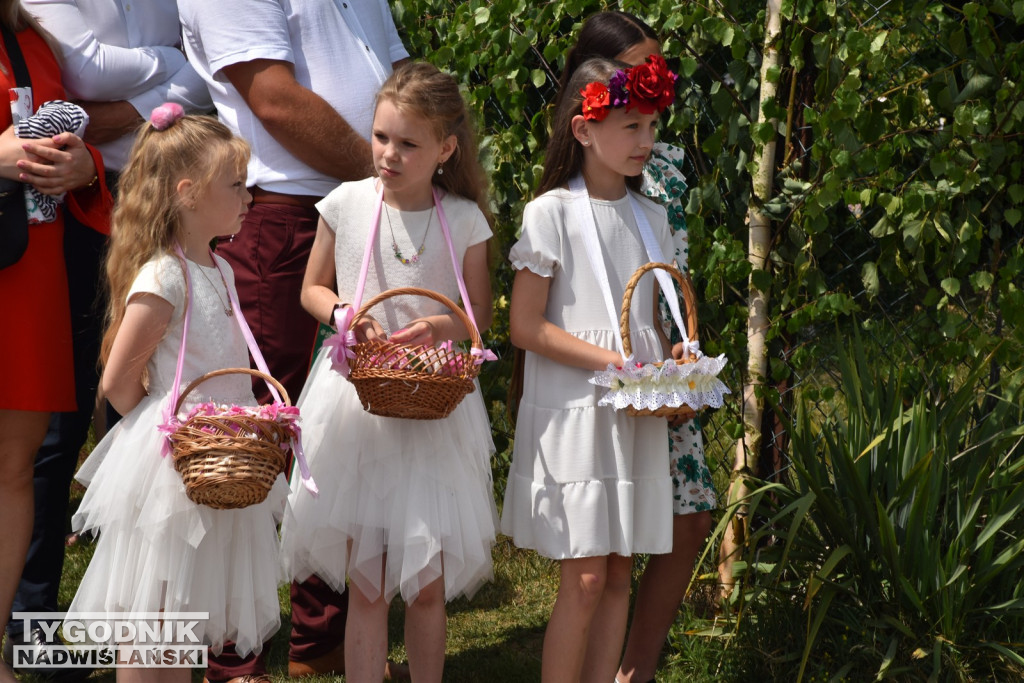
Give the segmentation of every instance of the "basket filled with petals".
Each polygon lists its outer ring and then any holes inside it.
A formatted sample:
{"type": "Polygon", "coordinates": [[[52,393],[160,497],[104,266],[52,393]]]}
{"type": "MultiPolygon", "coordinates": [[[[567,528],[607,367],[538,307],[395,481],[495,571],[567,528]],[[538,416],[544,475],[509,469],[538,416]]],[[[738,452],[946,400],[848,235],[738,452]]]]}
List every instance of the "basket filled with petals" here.
{"type": "Polygon", "coordinates": [[[291,405],[286,391],[279,382],[263,372],[246,368],[228,368],[206,373],[190,383],[178,397],[172,417],[162,428],[168,435],[175,468],[182,476],[188,496],[193,502],[218,509],[236,509],[259,503],[265,500],[278,475],[286,469],[288,451],[300,449],[299,410],[291,405]],[[177,418],[186,397],[203,382],[225,374],[248,374],[262,378],[278,390],[283,400],[260,406],[221,405],[213,403],[199,403],[183,418],[177,418]]]}
{"type": "Polygon", "coordinates": [[[415,295],[431,298],[452,310],[469,331],[471,348],[466,352],[449,340],[435,346],[398,344],[381,338],[354,344],[351,350],[354,355],[348,362],[350,371],[349,379],[355,387],[364,409],[375,415],[411,419],[439,419],[448,416],[466,395],[475,390],[474,381],[486,356],[478,330],[461,308],[445,296],[430,290],[413,287],[403,287],[382,292],[365,303],[354,316],[353,323],[366,316],[372,307],[394,296],[415,295]]]}

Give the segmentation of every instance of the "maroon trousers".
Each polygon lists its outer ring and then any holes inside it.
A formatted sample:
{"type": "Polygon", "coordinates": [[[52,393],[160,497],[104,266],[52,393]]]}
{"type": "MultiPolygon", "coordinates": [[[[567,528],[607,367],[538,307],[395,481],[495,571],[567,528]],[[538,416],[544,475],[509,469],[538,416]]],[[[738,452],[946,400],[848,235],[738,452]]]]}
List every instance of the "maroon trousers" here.
{"type": "MultiPolygon", "coordinates": [[[[282,383],[293,402],[297,401],[307,375],[318,324],[300,305],[300,293],[306,265],[316,232],[319,215],[315,208],[275,203],[269,197],[252,205],[237,236],[219,241],[216,252],[232,265],[241,308],[272,375],[282,383]]],[[[296,662],[326,655],[343,642],[348,601],[348,593],[338,594],[314,575],[307,582],[291,584],[292,628],[288,658],[296,662]]],[[[233,643],[227,643],[222,655],[209,657],[207,676],[211,683],[249,674],[265,673],[266,644],[261,654],[242,658],[235,653],[233,643]]],[[[270,394],[263,380],[254,380],[254,392],[261,403],[269,401],[270,394]]]]}

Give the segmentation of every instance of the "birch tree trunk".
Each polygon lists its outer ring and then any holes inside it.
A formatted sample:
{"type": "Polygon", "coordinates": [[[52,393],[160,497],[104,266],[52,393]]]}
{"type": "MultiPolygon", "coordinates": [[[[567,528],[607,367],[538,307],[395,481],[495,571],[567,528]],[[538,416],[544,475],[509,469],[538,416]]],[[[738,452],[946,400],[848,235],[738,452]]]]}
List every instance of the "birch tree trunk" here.
{"type": "MultiPolygon", "coordinates": [[[[753,178],[753,196],[748,207],[748,256],[752,269],[748,287],[747,366],[742,394],[741,413],[744,425],[744,435],[738,442],[728,495],[730,506],[744,500],[749,493],[744,479],[749,475],[757,475],[757,461],[761,443],[761,425],[764,406],[760,388],[767,373],[767,353],[765,339],[767,324],[767,297],[755,284],[754,272],[767,270],[771,235],[769,220],[759,208],[771,198],[777,135],[773,135],[756,156],[757,168],[753,178]]],[[[766,0],[767,16],[760,81],[758,123],[770,123],[774,128],[778,122],[774,119],[764,121],[764,105],[776,99],[778,80],[769,81],[769,72],[778,73],[779,55],[777,44],[781,31],[781,0],[766,0]]],[[[722,587],[722,598],[728,599],[734,587],[733,567],[746,537],[748,522],[745,507],[741,505],[736,510],[729,528],[725,531],[719,554],[719,574],[722,587]]]]}

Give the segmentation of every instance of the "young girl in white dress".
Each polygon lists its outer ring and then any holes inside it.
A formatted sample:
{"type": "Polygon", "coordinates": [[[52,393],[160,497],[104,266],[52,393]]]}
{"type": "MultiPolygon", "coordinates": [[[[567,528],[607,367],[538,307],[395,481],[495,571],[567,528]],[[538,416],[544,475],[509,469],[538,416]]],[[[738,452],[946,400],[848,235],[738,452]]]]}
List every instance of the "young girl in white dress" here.
{"type": "MultiPolygon", "coordinates": [[[[103,342],[101,391],[123,418],[96,447],[77,475],[89,487],[72,523],[77,531],[99,530],[96,550],[71,606],[70,612],[209,612],[209,621],[200,620],[194,632],[219,654],[225,640],[233,640],[240,654],[258,651],[279,626],[277,522],[289,489],[281,474],[265,502],[240,509],[221,510],[195,504],[187,497],[182,479],[165,450],[165,422],[179,356],[187,297],[185,267],[191,280],[192,304],[181,386],[212,370],[250,366],[246,341],[232,310],[233,275],[228,263],[210,252],[211,239],[237,233],[251,198],[245,184],[249,146],[210,116],[183,116],[178,105],[162,105],[139,134],[123,174],[113,220],[107,269],[110,297],[107,328],[103,342]]],[[[255,406],[249,375],[229,374],[204,382],[187,398],[180,415],[202,401],[255,406]]],[[[117,681],[190,681],[190,668],[120,669],[117,681]]]]}
{"type": "MultiPolygon", "coordinates": [[[[491,575],[491,548],[495,537],[496,517],[490,473],[490,426],[479,388],[467,395],[448,417],[429,421],[376,416],[364,411],[352,383],[333,367],[333,354],[320,353],[299,403],[303,416],[304,447],[321,494],[316,498],[295,486],[282,529],[282,546],[288,576],[301,581],[314,572],[338,591],[351,587],[345,644],[346,681],[381,681],[387,650],[387,617],[390,601],[399,593],[406,603],[405,642],[413,681],[441,681],[446,638],[445,602],[461,595],[471,596],[491,575]]],[[[493,316],[486,247],[491,231],[486,215],[485,183],[464,103],[454,79],[426,63],[411,63],[395,71],[378,93],[371,140],[376,177],[341,185],[317,205],[321,217],[302,291],[303,306],[319,321],[348,329],[368,236],[375,230],[362,300],[389,289],[411,286],[437,291],[458,303],[459,286],[434,199],[436,191],[450,226],[452,243],[478,327],[487,328],[493,316]]],[[[470,337],[465,325],[444,306],[428,298],[406,296],[387,299],[353,327],[358,341],[384,337],[398,343],[431,345],[470,337]]]]}
{"type": "MultiPolygon", "coordinates": [[[[640,195],[640,176],[653,146],[659,113],[672,101],[674,77],[662,61],[651,61],[633,69],[609,60],[590,60],[577,69],[556,109],[538,197],[525,208],[521,239],[511,248],[510,259],[517,270],[511,299],[510,324],[512,343],[526,351],[513,457],[502,517],[502,529],[516,544],[560,561],[561,584],[544,639],[542,670],[543,681],[613,681],[618,666],[626,625],[633,553],[667,553],[672,547],[671,483],[664,418],[634,417],[597,404],[603,390],[588,382],[595,372],[624,362],[617,345],[618,331],[602,293],[598,269],[605,271],[613,303],[621,302],[627,279],[650,258],[641,231],[641,221],[650,227],[651,238],[662,253],[672,253],[673,246],[664,208],[640,195]]],[[[665,358],[667,343],[655,316],[656,300],[652,277],[644,277],[634,293],[631,311],[632,348],[638,362],[665,358]]]]}

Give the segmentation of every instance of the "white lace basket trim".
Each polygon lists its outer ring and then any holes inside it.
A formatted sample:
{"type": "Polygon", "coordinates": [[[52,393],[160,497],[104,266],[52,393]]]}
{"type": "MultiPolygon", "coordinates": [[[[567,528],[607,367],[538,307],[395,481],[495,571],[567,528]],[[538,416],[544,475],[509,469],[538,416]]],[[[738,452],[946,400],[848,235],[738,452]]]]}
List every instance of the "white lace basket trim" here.
{"type": "Polygon", "coordinates": [[[610,364],[606,370],[596,372],[590,383],[609,389],[598,401],[601,406],[611,406],[617,410],[629,407],[653,410],[664,407],[676,408],[685,404],[697,410],[708,407],[717,408],[723,406],[723,395],[732,393],[717,376],[728,362],[723,354],[714,358],[702,355],[692,363],[677,364],[670,361],[663,364],[636,362],[631,355],[621,369],[610,364]]]}

